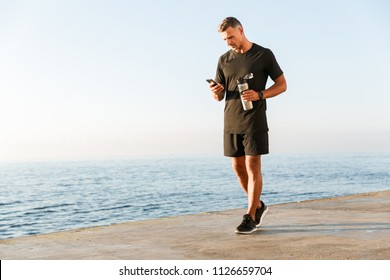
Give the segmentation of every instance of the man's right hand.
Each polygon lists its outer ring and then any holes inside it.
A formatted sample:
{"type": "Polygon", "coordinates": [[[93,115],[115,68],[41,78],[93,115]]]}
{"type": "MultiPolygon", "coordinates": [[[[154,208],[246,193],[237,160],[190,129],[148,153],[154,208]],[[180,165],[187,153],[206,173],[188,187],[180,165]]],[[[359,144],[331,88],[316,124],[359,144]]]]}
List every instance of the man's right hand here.
{"type": "Polygon", "coordinates": [[[211,91],[213,94],[213,98],[217,100],[217,101],[221,101],[224,97],[224,86],[220,84],[210,84],[209,86],[211,91]]]}

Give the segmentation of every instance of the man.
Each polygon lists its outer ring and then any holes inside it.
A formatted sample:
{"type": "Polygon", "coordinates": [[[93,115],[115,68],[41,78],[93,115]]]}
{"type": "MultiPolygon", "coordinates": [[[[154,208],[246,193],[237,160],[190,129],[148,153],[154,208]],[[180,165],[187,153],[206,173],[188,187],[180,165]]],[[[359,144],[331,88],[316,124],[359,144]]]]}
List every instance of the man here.
{"type": "Polygon", "coordinates": [[[235,17],[226,17],[217,29],[223,39],[231,49],[219,58],[215,80],[217,84],[210,83],[210,87],[214,99],[220,101],[225,98],[224,123],[224,155],[232,158],[232,165],[241,186],[247,195],[248,199],[248,207],[241,224],[236,229],[236,233],[247,234],[254,232],[261,224],[269,208],[260,200],[262,189],[261,154],[268,154],[268,126],[266,116],[266,99],[276,96],[285,91],[287,87],[283,72],[279,66],[271,50],[262,47],[249,41],[245,36],[243,26],[235,17]],[[253,109],[245,111],[242,105],[237,85],[237,80],[252,72],[254,78],[248,81],[250,88],[242,93],[242,100],[253,102],[253,109]],[[272,86],[265,89],[268,76],[274,81],[272,86]]]}

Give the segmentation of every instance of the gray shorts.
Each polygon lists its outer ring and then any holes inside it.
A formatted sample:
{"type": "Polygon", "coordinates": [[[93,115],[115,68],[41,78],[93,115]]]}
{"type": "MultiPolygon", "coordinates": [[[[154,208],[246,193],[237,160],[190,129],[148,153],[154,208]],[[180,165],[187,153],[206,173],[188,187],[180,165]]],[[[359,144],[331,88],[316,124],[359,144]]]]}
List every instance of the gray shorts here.
{"type": "Polygon", "coordinates": [[[224,155],[228,157],[240,157],[246,155],[250,155],[254,156],[257,155],[268,154],[269,152],[268,132],[258,132],[260,133],[237,134],[232,134],[224,133],[224,155]]]}

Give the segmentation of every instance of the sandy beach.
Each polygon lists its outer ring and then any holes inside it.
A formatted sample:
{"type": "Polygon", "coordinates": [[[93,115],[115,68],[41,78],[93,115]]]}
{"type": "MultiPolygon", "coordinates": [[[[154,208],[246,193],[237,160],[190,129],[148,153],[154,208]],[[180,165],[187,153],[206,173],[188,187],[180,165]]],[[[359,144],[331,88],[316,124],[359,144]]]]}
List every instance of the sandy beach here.
{"type": "Polygon", "coordinates": [[[10,239],[0,240],[0,259],[5,260],[51,259],[72,260],[88,259],[92,260],[125,259],[149,260],[154,259],[182,259],[186,260],[193,259],[271,259],[323,260],[332,259],[369,260],[390,259],[390,191],[378,192],[275,205],[270,205],[270,210],[261,229],[250,235],[239,235],[234,233],[234,229],[240,222],[245,209],[238,209],[142,221],[129,222],[120,224],[10,239]]]}

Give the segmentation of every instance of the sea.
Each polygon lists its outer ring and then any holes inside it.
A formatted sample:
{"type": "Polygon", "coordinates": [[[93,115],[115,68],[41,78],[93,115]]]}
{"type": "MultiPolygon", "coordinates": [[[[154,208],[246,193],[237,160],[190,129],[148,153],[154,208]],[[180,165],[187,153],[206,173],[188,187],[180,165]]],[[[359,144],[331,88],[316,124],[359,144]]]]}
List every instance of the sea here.
{"type": "MultiPolygon", "coordinates": [[[[6,239],[81,228],[115,224],[124,222],[241,208],[245,211],[247,200],[232,170],[230,159],[222,156],[173,156],[149,157],[118,159],[80,161],[12,162],[0,162],[0,239],[6,239]]],[[[378,153],[342,154],[271,154],[262,157],[263,182],[264,180],[262,199],[268,205],[378,191],[390,190],[390,152],[378,153]]]]}

